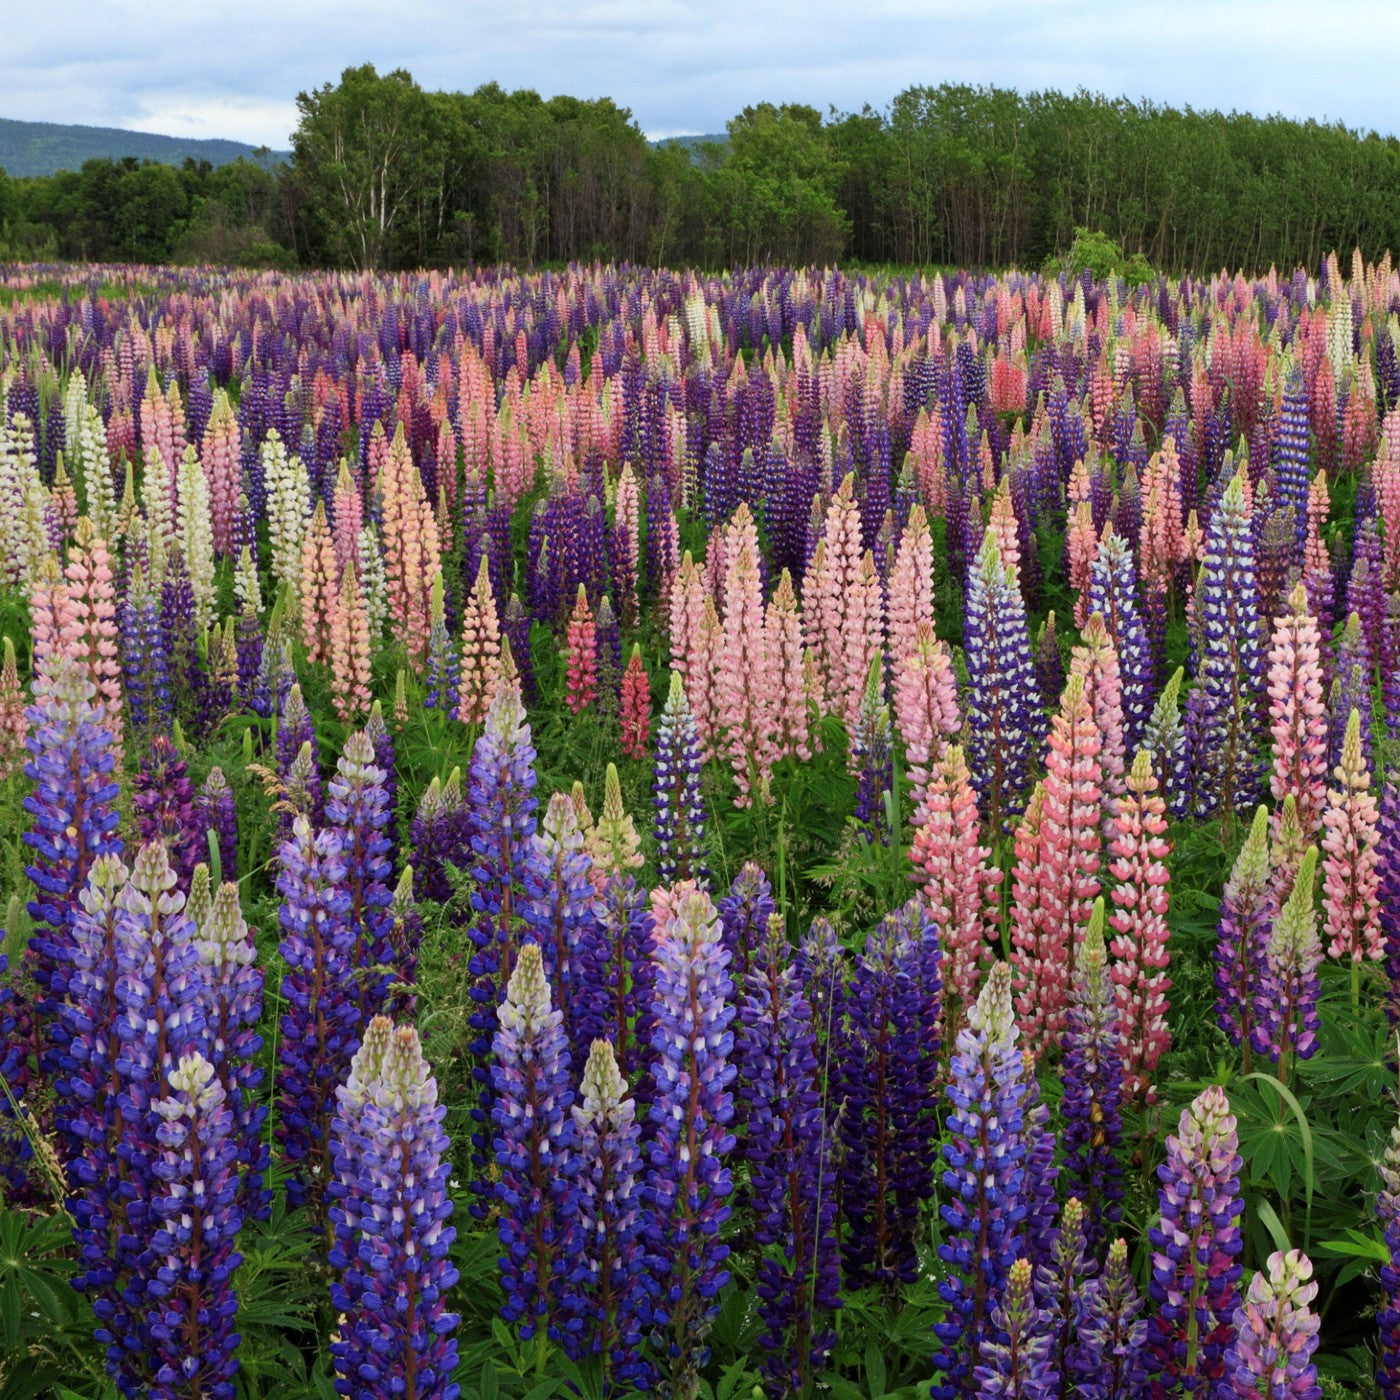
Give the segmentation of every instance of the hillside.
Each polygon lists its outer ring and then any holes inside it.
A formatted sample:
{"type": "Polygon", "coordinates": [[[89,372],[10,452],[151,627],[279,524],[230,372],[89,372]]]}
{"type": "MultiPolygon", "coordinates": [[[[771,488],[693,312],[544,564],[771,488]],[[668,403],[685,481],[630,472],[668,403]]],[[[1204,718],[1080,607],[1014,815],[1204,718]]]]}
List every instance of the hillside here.
{"type": "Polygon", "coordinates": [[[25,121],[0,118],[0,167],[13,176],[44,176],[60,170],[78,170],[85,160],[97,158],[119,159],[130,156],[179,166],[188,157],[218,165],[228,164],[242,157],[265,164],[281,164],[287,157],[287,152],[271,152],[232,140],[183,138],[114,128],[25,121]]]}

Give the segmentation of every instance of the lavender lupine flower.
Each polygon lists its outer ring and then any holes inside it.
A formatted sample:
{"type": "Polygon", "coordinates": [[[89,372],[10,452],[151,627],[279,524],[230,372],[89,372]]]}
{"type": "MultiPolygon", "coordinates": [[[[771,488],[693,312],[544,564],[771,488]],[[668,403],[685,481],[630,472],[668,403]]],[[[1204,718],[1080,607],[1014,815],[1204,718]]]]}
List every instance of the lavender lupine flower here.
{"type": "Polygon", "coordinates": [[[34,682],[34,704],[27,710],[29,759],[23,773],[36,786],[22,804],[34,823],[21,839],[36,858],[24,868],[37,893],[27,908],[38,926],[30,941],[26,957],[39,992],[38,1014],[45,1019],[62,1000],[72,948],[71,925],[81,892],[94,862],[104,855],[120,855],[123,845],[116,833],[118,784],[111,779],[114,763],[110,737],[94,704],[94,686],[78,663],[63,660],[39,673],[34,682]]]}
{"type": "Polygon", "coordinates": [[[237,1126],[213,1066],[197,1052],[181,1056],[168,1075],[170,1094],[153,1105],[161,1121],[155,1133],[160,1147],[150,1167],[157,1184],[151,1206],[152,1217],[159,1225],[152,1239],[147,1324],[151,1342],[152,1400],[234,1400],[239,1335],[234,1329],[238,1304],[231,1279],[243,1257],[233,1248],[241,1223],[237,1126]]]}
{"type": "Polygon", "coordinates": [[[1400,775],[1391,772],[1383,786],[1379,811],[1377,844],[1378,896],[1378,916],[1383,937],[1387,992],[1386,1011],[1392,1027],[1400,1021],[1400,775]]]}
{"type": "Polygon", "coordinates": [[[578,1249],[584,1242],[573,1226],[577,1205],[576,1177],[580,1162],[575,1155],[569,1051],[560,1010],[554,1008],[540,945],[525,942],[519,949],[498,1016],[494,1047],[492,1115],[496,1126],[495,1151],[500,1174],[494,1188],[499,1204],[502,1284],[506,1299],[501,1316],[518,1325],[523,1341],[538,1337],[563,1342],[571,1354],[578,1354],[582,1320],[573,1301],[583,1273],[578,1249]]]}
{"type": "Polygon", "coordinates": [[[995,830],[1023,808],[1033,758],[1043,738],[1045,726],[1038,693],[1023,601],[1017,584],[1003,565],[995,532],[987,530],[975,567],[969,572],[965,610],[964,642],[968,673],[966,700],[969,767],[990,829],[995,830]]]}
{"type": "Polygon", "coordinates": [[[702,751],[697,727],[679,673],[672,673],[668,694],[657,729],[654,765],[655,783],[655,831],[658,877],[663,885],[690,880],[704,881],[708,874],[705,863],[706,814],[701,788],[702,751]]]}
{"type": "Polygon", "coordinates": [[[1287,1074],[1292,1056],[1305,1061],[1317,1050],[1319,975],[1323,954],[1314,905],[1314,885],[1318,854],[1314,845],[1306,851],[1299,866],[1293,889],[1277,915],[1267,945],[1255,1000],[1254,1048],[1280,1067],[1281,1077],[1287,1074]]]}
{"type": "Polygon", "coordinates": [[[213,767],[196,794],[195,805],[199,828],[213,834],[218,851],[221,877],[225,879],[237,878],[238,830],[234,793],[221,768],[213,767]]]}
{"type": "Polygon", "coordinates": [[[237,883],[225,881],[214,896],[208,915],[197,924],[196,943],[200,961],[204,1032],[204,1056],[212,1065],[224,1092],[243,1182],[239,1199],[245,1216],[261,1219],[266,1217],[270,1194],[263,1185],[268,1165],[268,1147],[261,1130],[268,1111],[257,1095],[264,1075],[255,1060],[264,1043],[256,1028],[263,1012],[264,974],[258,963],[253,931],[242,916],[237,883]]]}
{"type": "Polygon", "coordinates": [[[842,1003],[847,1023],[841,1042],[836,1097],[842,1106],[841,1210],[850,1228],[842,1250],[847,1282],[859,1286],[875,1282],[887,1288],[914,1280],[917,1266],[916,1244],[922,1203],[933,1193],[934,1087],[941,1003],[936,930],[917,898],[902,910],[885,918],[870,934],[842,1003]]]}
{"type": "Polygon", "coordinates": [[[404,867],[390,903],[389,939],[394,977],[389,993],[391,1006],[396,1013],[405,1016],[411,1015],[416,1008],[417,977],[423,925],[414,895],[414,868],[410,865],[404,867]]]}
{"type": "Polygon", "coordinates": [[[165,844],[179,884],[188,885],[195,865],[208,856],[207,838],[196,811],[194,788],[188,777],[186,764],[169,738],[158,734],[152,740],[145,765],[138,773],[134,782],[132,803],[138,836],[142,843],[158,840],[165,844]]]}
{"type": "Polygon", "coordinates": [[[1216,955],[1216,1018],[1232,1045],[1244,1045],[1246,1057],[1252,1048],[1258,996],[1277,907],[1272,884],[1268,845],[1268,808],[1260,806],[1222,894],[1216,955]]]}
{"type": "Polygon", "coordinates": [[[1380,1267],[1379,1276],[1383,1296],[1377,1316],[1380,1343],[1376,1379],[1378,1387],[1386,1400],[1396,1400],[1400,1395],[1400,1124],[1392,1128],[1389,1141],[1379,1165],[1381,1185],[1375,1204],[1376,1216],[1382,1229],[1389,1260],[1380,1267]]]}
{"type": "Polygon", "coordinates": [[[991,1334],[980,1342],[980,1360],[975,1369],[976,1395],[984,1400],[1051,1400],[1061,1394],[1060,1378],[1053,1361],[1053,1338],[1034,1298],[1030,1261],[1020,1258],[1011,1265],[1004,1292],[994,1308],[991,1334]]]}
{"type": "Polygon", "coordinates": [[[951,1198],[940,1208],[948,1233],[938,1252],[950,1269],[938,1289],[948,1308],[945,1319],[934,1328],[939,1344],[934,1363],[943,1376],[931,1390],[935,1400],[957,1400],[978,1395],[974,1373],[982,1343],[994,1336],[992,1311],[1020,1254],[1020,1231],[1027,1209],[1022,1195],[1027,1151],[1023,1110],[1026,1074],[1012,1008],[1009,964],[994,963],[957,1039],[945,1093],[951,1107],[943,1153],[948,1166],[942,1180],[951,1198]]]}
{"type": "Polygon", "coordinates": [[[585,847],[576,809],[569,793],[556,792],[550,799],[539,830],[531,839],[524,879],[526,897],[522,912],[530,936],[540,945],[572,1058],[581,1064],[600,1029],[595,1002],[598,986],[587,977],[597,959],[587,957],[587,950],[596,949],[599,933],[590,873],[592,861],[585,847]]]}
{"type": "Polygon", "coordinates": [[[504,688],[493,701],[473,750],[467,817],[470,825],[472,862],[471,919],[468,931],[474,950],[468,969],[474,979],[471,1052],[479,1059],[474,1069],[481,1098],[471,1111],[476,1127],[472,1139],[473,1189],[477,1197],[472,1214],[485,1214],[494,1195],[488,1176],[491,1162],[493,1087],[488,1059],[496,1032],[498,1007],[505,993],[525,926],[525,882],[535,830],[536,779],[530,729],[517,696],[504,688]]]}
{"type": "MultiPolygon", "coordinates": [[[[389,815],[385,831],[395,849],[398,845],[397,816],[398,787],[395,763],[395,747],[394,740],[385,722],[380,701],[376,699],[372,704],[364,729],[372,744],[374,765],[384,773],[383,784],[386,795],[386,809],[389,815]]],[[[395,850],[390,851],[391,862],[395,857],[395,850]]]]}
{"type": "Polygon", "coordinates": [[[1329,693],[1329,729],[1327,771],[1330,775],[1341,762],[1350,714],[1354,708],[1362,719],[1359,734],[1363,760],[1367,767],[1371,766],[1373,700],[1372,695],[1372,665],[1369,651],[1358,615],[1354,611],[1349,616],[1336,645],[1336,669],[1329,693]]]}
{"type": "Polygon", "coordinates": [[[1128,754],[1136,752],[1151,711],[1153,665],[1147,634],[1139,612],[1136,568],[1130,546],[1110,527],[1105,533],[1090,568],[1089,613],[1099,613],[1116,648],[1120,664],[1122,684],[1123,738],[1128,754]]]}
{"type": "Polygon", "coordinates": [[[384,832],[390,817],[383,770],[374,763],[373,743],[363,730],[349,736],[327,790],[325,813],[328,828],[339,833],[344,874],[340,882],[348,902],[344,916],[352,937],[352,960],[362,1023],[384,1008],[389,986],[395,975],[390,937],[392,895],[388,885],[393,873],[389,857],[392,844],[384,832]]]}
{"type": "Polygon", "coordinates": [[[1311,470],[1307,395],[1300,367],[1291,366],[1287,376],[1280,414],[1275,420],[1270,453],[1270,463],[1280,504],[1292,509],[1295,535],[1294,562],[1300,564],[1307,531],[1307,515],[1311,470]]]}
{"type": "Polygon", "coordinates": [[[1110,1244],[1102,1274],[1086,1283],[1078,1298],[1075,1341],[1067,1359],[1066,1381],[1072,1377],[1076,1387],[1074,1394],[1082,1400],[1145,1400],[1150,1388],[1146,1370],[1148,1323],[1140,1315],[1143,1307],[1128,1264],[1126,1241],[1120,1238],[1110,1244]]]}
{"type": "Polygon", "coordinates": [[[282,897],[278,917],[284,936],[279,948],[287,967],[280,987],[284,1004],[277,1047],[279,1102],[278,1140],[293,1171],[286,1190],[293,1206],[309,1205],[316,1220],[322,1218],[329,1163],[329,1133],[335,1086],[345,1073],[362,1026],[354,985],[353,934],[345,919],[348,903],[343,884],[344,866],[339,833],[329,829],[314,833],[305,815],[295,818],[291,839],[282,845],[277,888],[282,897]]]}
{"type": "Polygon", "coordinates": [[[645,1300],[640,1274],[643,1242],[641,1130],[609,1040],[594,1040],[583,1072],[580,1102],[572,1108],[578,1175],[577,1229],[583,1244],[585,1274],[581,1280],[584,1351],[601,1356],[604,1395],[615,1384],[631,1384],[645,1389],[652,1377],[651,1368],[637,1354],[643,1334],[640,1310],[645,1300]]]}
{"type": "Polygon", "coordinates": [[[119,1050],[115,1066],[120,1083],[116,1104],[123,1130],[117,1146],[125,1225],[118,1236],[112,1290],[102,1289],[92,1302],[100,1324],[94,1335],[107,1347],[108,1366],[124,1395],[146,1394],[152,1359],[152,1337],[147,1302],[156,1262],[152,1242],[160,1225],[152,1206],[159,1193],[154,1168],[159,1155],[157,1101],[163,1097],[166,1074],[181,1056],[197,1048],[204,1033],[203,983],[194,928],[163,843],[156,841],[144,845],[136,856],[129,882],[118,895],[123,912],[118,940],[119,1050]]]}
{"type": "Polygon", "coordinates": [[[733,1079],[732,986],[717,914],[708,896],[698,889],[681,890],[654,938],[655,974],[651,1117],[654,1135],[648,1162],[646,1193],[648,1204],[647,1242],[656,1294],[651,1305],[651,1322],[668,1336],[669,1394],[680,1400],[693,1400],[707,1349],[702,1345],[717,1307],[716,1295],[730,1277],[723,1266],[729,1251],[717,1238],[731,1211],[726,1203],[733,1184],[724,1160],[735,1144],[728,1127],[733,1112],[728,1086],[733,1079]]]}
{"type": "Polygon", "coordinates": [[[331,1285],[332,1304],[343,1317],[332,1348],[338,1393],[359,1400],[457,1400],[461,1389],[451,1379],[458,1358],[454,1331],[460,1319],[446,1308],[445,1295],[459,1280],[448,1255],[456,1233],[450,1223],[448,1140],[443,1128],[445,1113],[415,1030],[375,1017],[351,1063],[346,1084],[337,1088],[337,1110],[332,1126],[334,1178],[330,1188],[333,1243],[328,1262],[340,1275],[331,1285]]]}
{"type": "Polygon", "coordinates": [[[1198,616],[1201,628],[1201,647],[1195,692],[1200,698],[1188,747],[1195,765],[1195,802],[1198,816],[1231,818],[1236,810],[1257,800],[1262,772],[1260,753],[1265,714],[1258,701],[1264,687],[1264,642],[1254,559],[1253,532],[1241,474],[1237,473],[1225,490],[1207,528],[1204,559],[1197,586],[1198,616]]]}
{"type": "Polygon", "coordinates": [[[1118,1028],[1112,989],[1106,974],[1102,900],[1097,900],[1076,959],[1076,979],[1064,1037],[1062,1120],[1063,1170],[1069,1193],[1084,1204],[1084,1225],[1088,1249],[1096,1254],[1108,1228],[1121,1220],[1122,1166],[1118,1154],[1122,1139],[1122,1058],[1117,1048],[1118,1028]]]}
{"type": "Polygon", "coordinates": [[[1263,1269],[1252,1278],[1245,1300],[1234,1312],[1235,1338],[1225,1356],[1225,1384],[1218,1394],[1245,1400],[1264,1394],[1272,1400],[1319,1400],[1322,1395],[1312,1357],[1318,1343],[1319,1318],[1309,1306],[1317,1292],[1309,1259],[1297,1250],[1272,1253],[1263,1269]]]}
{"type": "MultiPolygon", "coordinates": [[[[312,718],[305,704],[300,685],[292,684],[282,705],[276,740],[276,751],[279,771],[285,782],[291,777],[294,766],[305,745],[310,745],[310,764],[299,785],[304,787],[304,800],[298,808],[305,813],[313,826],[320,825],[322,818],[322,790],[319,749],[312,718]]],[[[290,822],[283,838],[290,834],[290,822]]]]}
{"type": "Polygon", "coordinates": [[[1182,1113],[1177,1134],[1167,1136],[1166,1161],[1158,1168],[1160,1223],[1148,1232],[1153,1251],[1150,1293],[1159,1310],[1151,1325],[1150,1340],[1155,1370],[1161,1373],[1161,1394],[1214,1395],[1223,1376],[1225,1351],[1234,1337],[1234,1312],[1239,1300],[1238,1283],[1242,1270],[1238,1260],[1243,1244],[1238,1219],[1245,1206],[1239,1194],[1242,1167],[1234,1118],[1223,1090],[1211,1085],[1182,1113]]]}
{"type": "Polygon", "coordinates": [[[777,911],[770,882],[760,866],[751,861],[744,864],[732,884],[728,895],[719,901],[718,909],[721,920],[723,942],[730,955],[730,976],[737,988],[748,987],[748,975],[755,957],[765,946],[769,932],[769,921],[777,911]]]}
{"type": "Polygon", "coordinates": [[[747,993],[740,1006],[736,1058],[746,1067],[749,1083],[745,1102],[755,1241],[761,1249],[755,1282],[764,1329],[762,1368],[774,1395],[801,1394],[824,1364],[835,1339],[826,1316],[840,1306],[838,1255],[833,1231],[835,1190],[829,1159],[829,1139],[816,1057],[817,1039],[810,1006],[798,980],[781,918],[771,914],[746,979],[747,993]]]}

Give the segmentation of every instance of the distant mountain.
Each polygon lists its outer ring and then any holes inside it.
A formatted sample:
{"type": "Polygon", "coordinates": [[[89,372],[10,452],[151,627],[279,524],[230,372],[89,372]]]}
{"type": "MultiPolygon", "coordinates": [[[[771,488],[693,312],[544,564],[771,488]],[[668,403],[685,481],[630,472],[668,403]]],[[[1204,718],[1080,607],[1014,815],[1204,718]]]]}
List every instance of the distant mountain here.
{"type": "Polygon", "coordinates": [[[693,160],[699,160],[701,153],[700,148],[707,144],[715,144],[721,147],[727,147],[730,138],[724,133],[717,134],[690,134],[658,139],[650,143],[653,148],[672,146],[682,146],[689,150],[693,160]]]}
{"type": "Polygon", "coordinates": [[[113,128],[0,119],[0,167],[13,176],[49,175],[61,170],[78,170],[85,160],[97,158],[120,159],[127,156],[179,166],[188,156],[218,166],[243,158],[271,166],[287,162],[290,153],[282,151],[258,153],[259,148],[233,140],[184,138],[113,128]]]}

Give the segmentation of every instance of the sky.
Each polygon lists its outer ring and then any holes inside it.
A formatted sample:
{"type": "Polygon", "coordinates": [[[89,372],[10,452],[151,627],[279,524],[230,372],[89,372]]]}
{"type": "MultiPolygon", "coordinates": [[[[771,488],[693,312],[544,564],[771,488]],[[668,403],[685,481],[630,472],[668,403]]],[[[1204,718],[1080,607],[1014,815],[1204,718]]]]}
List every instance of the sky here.
{"type": "Polygon", "coordinates": [[[965,0],[749,0],[571,0],[243,0],[237,5],[184,0],[96,0],[77,22],[69,5],[15,3],[6,17],[0,55],[0,117],[120,127],[192,137],[221,137],[285,148],[296,122],[295,94],[335,81],[343,68],[371,61],[381,72],[403,66],[426,88],[468,90],[488,81],[587,98],[608,96],[629,109],[648,137],[721,132],[727,119],[748,103],[793,101],[848,111],[883,106],[904,87],[949,81],[1032,89],[1090,90],[1174,104],[1333,120],[1394,135],[1400,130],[1392,67],[1400,44],[1400,7],[1391,0],[1330,6],[1287,0],[965,0]]]}

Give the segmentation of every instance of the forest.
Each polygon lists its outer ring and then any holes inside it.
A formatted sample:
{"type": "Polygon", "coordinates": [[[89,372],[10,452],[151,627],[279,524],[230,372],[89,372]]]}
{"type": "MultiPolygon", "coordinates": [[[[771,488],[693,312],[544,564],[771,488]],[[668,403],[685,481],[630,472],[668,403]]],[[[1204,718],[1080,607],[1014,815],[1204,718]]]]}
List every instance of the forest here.
{"type": "Polygon", "coordinates": [[[1090,93],[1034,92],[953,84],[910,87],[881,111],[838,112],[801,104],[752,104],[728,122],[725,140],[650,144],[628,109],[607,98],[544,97],[488,83],[469,93],[426,91],[403,69],[383,74],[366,64],[299,98],[292,162],[283,167],[99,160],[44,178],[0,177],[0,258],[370,269],[607,261],[720,268],[761,263],[1041,268],[1067,251],[1079,228],[1094,229],[1161,271],[1316,266],[1329,247],[1357,247],[1373,258],[1400,244],[1400,144],[1392,137],[1312,120],[1195,110],[1090,93]]]}

